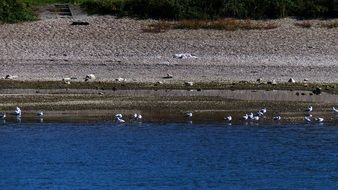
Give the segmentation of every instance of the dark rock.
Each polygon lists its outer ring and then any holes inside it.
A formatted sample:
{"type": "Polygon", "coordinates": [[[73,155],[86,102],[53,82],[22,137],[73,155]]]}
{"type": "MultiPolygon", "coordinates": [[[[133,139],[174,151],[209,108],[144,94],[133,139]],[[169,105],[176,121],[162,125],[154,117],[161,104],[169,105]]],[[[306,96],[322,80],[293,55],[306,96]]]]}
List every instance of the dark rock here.
{"type": "Polygon", "coordinates": [[[317,95],[320,95],[322,93],[322,89],[320,87],[316,87],[312,92],[317,95]]]}
{"type": "Polygon", "coordinates": [[[170,79],[173,78],[173,75],[172,75],[168,73],[167,75],[162,78],[166,79],[170,79]]]}
{"type": "Polygon", "coordinates": [[[268,81],[267,84],[274,85],[278,84],[277,83],[277,81],[275,80],[271,80],[273,81],[268,81]]]}
{"type": "Polygon", "coordinates": [[[89,25],[89,23],[84,21],[74,21],[74,23],[73,21],[71,25],[89,25]]]}

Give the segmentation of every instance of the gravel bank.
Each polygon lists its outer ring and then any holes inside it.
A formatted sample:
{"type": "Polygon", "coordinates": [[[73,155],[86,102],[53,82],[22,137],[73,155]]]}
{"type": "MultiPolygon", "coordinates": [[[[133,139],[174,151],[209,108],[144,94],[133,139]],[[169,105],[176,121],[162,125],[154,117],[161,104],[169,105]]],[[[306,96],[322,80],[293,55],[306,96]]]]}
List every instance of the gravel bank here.
{"type": "Polygon", "coordinates": [[[161,80],[168,72],[175,76],[170,81],[178,80],[203,81],[228,81],[249,80],[254,81],[258,78],[269,80],[286,81],[291,77],[299,81],[308,78],[310,82],[338,82],[338,29],[329,29],[318,27],[313,27],[309,29],[295,26],[296,20],[289,19],[275,20],[281,26],[274,30],[226,31],[204,30],[174,30],[163,33],[145,33],[141,30],[147,25],[156,21],[146,20],[118,19],[110,16],[90,16],[82,19],[89,22],[90,26],[71,26],[72,19],[58,19],[42,20],[29,23],[0,25],[0,62],[2,66],[0,77],[8,74],[17,75],[19,80],[59,80],[65,77],[76,77],[81,78],[90,73],[95,74],[99,80],[113,80],[119,77],[125,78],[131,81],[152,82],[161,80]],[[183,60],[172,58],[175,53],[191,53],[197,55],[198,59],[187,59],[183,60]]]}

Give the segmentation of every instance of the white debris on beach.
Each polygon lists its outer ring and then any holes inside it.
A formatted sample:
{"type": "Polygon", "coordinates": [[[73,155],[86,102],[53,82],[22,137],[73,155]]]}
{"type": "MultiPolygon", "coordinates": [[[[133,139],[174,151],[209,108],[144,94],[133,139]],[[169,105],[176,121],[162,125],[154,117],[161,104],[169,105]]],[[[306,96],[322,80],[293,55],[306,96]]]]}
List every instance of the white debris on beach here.
{"type": "Polygon", "coordinates": [[[183,59],[197,58],[197,56],[189,53],[183,53],[181,54],[174,54],[173,58],[174,56],[174,58],[183,59]]]}
{"type": "Polygon", "coordinates": [[[90,74],[86,75],[85,79],[84,77],[85,81],[92,81],[96,79],[96,76],[93,74],[90,74]]]}
{"type": "Polygon", "coordinates": [[[184,82],[185,86],[193,86],[195,84],[192,82],[185,82],[185,84],[184,82]]]}

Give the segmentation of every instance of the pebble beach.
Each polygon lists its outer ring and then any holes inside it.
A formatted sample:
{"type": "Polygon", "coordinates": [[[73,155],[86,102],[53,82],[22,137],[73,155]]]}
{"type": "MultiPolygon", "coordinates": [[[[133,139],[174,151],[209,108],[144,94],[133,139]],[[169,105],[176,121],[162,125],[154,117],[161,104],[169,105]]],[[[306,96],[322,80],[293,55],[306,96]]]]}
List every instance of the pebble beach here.
{"type": "Polygon", "coordinates": [[[74,19],[44,19],[34,22],[0,25],[0,61],[1,65],[0,76],[13,75],[17,76],[17,80],[60,80],[66,77],[72,77],[81,80],[88,74],[93,73],[100,81],[112,81],[119,77],[134,82],[154,82],[162,80],[163,76],[170,74],[174,77],[168,81],[194,81],[198,82],[217,81],[255,81],[259,78],[284,82],[291,78],[301,82],[305,79],[313,83],[321,82],[332,83],[338,82],[338,30],[320,27],[320,22],[326,21],[312,20],[313,28],[304,28],[294,25],[300,21],[289,18],[269,21],[278,24],[277,29],[263,30],[242,30],[232,31],[210,30],[171,30],[159,33],[149,33],[142,30],[150,24],[159,21],[124,18],[119,19],[112,16],[87,16],[80,19],[90,24],[85,26],[76,26],[70,25],[74,19]],[[198,58],[182,59],[174,58],[173,54],[187,53],[194,54],[198,58]]]}

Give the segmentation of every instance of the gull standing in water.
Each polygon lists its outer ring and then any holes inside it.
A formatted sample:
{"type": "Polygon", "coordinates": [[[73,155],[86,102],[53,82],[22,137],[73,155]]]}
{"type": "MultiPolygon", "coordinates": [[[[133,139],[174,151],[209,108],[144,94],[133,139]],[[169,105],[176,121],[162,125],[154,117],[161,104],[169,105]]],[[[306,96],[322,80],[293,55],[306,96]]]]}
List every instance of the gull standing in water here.
{"type": "Polygon", "coordinates": [[[338,109],[337,109],[334,107],[332,107],[332,111],[335,113],[338,113],[338,109]]]}
{"type": "Polygon", "coordinates": [[[281,120],[281,116],[276,116],[272,118],[274,119],[272,120],[279,121],[281,120]]]}
{"type": "Polygon", "coordinates": [[[259,116],[254,116],[253,115],[252,120],[258,121],[260,119],[259,116]]]}
{"type": "Polygon", "coordinates": [[[318,117],[319,118],[315,118],[315,122],[316,121],[320,123],[322,123],[324,120],[324,118],[318,117]]]}
{"type": "Polygon", "coordinates": [[[261,111],[259,111],[256,113],[257,114],[255,115],[260,117],[264,115],[265,114],[261,111]]]}
{"type": "Polygon", "coordinates": [[[248,116],[248,118],[252,120],[254,118],[254,114],[251,112],[248,116]]]}
{"type": "Polygon", "coordinates": [[[21,117],[22,112],[20,108],[18,107],[16,107],[16,110],[12,113],[15,115],[19,117],[21,117]]]}
{"type": "Polygon", "coordinates": [[[122,118],[123,117],[122,114],[119,113],[115,115],[115,118],[122,118]]]}
{"type": "Polygon", "coordinates": [[[120,123],[125,123],[125,120],[122,119],[122,114],[116,114],[115,117],[115,122],[120,123]]]}
{"type": "Polygon", "coordinates": [[[244,120],[248,120],[249,117],[248,114],[246,114],[242,117],[244,120]]]}
{"type": "Polygon", "coordinates": [[[224,118],[226,121],[231,122],[232,120],[232,116],[228,116],[224,118]]]}
{"type": "Polygon", "coordinates": [[[143,118],[141,114],[134,113],[133,118],[136,120],[141,120],[143,118]]]}
{"type": "Polygon", "coordinates": [[[184,114],[186,115],[184,116],[189,118],[193,116],[192,112],[187,112],[184,114]]]}
{"type": "Polygon", "coordinates": [[[304,119],[304,121],[309,122],[311,122],[311,117],[305,116],[304,119]]]}
{"type": "Polygon", "coordinates": [[[38,111],[36,115],[39,117],[43,117],[44,115],[44,114],[41,110],[39,113],[38,111]]]}
{"type": "Polygon", "coordinates": [[[6,118],[6,114],[2,112],[0,112],[0,119],[5,119],[6,118]]]}

